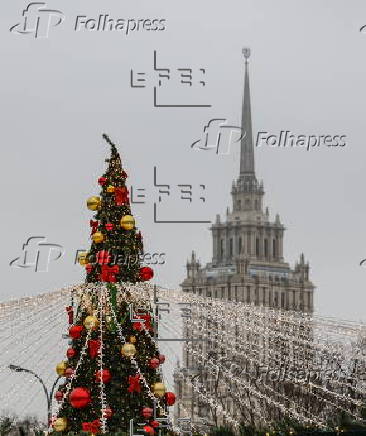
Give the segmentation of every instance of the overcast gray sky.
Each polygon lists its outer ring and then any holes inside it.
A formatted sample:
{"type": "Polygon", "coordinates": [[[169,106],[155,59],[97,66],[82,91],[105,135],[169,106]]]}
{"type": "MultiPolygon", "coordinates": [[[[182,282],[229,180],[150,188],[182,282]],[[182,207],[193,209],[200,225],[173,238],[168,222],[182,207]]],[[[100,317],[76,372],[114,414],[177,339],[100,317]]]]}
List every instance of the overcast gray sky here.
{"type": "Polygon", "coordinates": [[[184,263],[194,248],[203,262],[210,261],[211,242],[208,224],[154,223],[153,208],[155,202],[161,220],[212,220],[231,203],[230,187],[239,170],[239,148],[234,146],[228,155],[216,155],[214,151],[194,151],[189,145],[201,136],[204,124],[213,117],[224,118],[234,125],[240,121],[243,80],[242,46],[251,46],[250,73],[254,132],[266,130],[277,135],[281,129],[309,135],[346,135],[346,146],[342,148],[319,147],[315,150],[263,147],[256,149],[256,175],[264,180],[265,200],[272,217],[278,212],[287,229],[285,237],[285,257],[292,265],[302,251],[310,262],[312,280],[317,287],[315,305],[319,312],[349,318],[364,319],[366,269],[358,265],[366,256],[364,181],[365,177],[364,114],[366,59],[366,35],[358,31],[366,22],[366,5],[364,1],[267,0],[219,2],[215,0],[172,2],[158,0],[133,2],[103,1],[47,1],[47,7],[63,11],[64,23],[50,29],[49,38],[34,38],[34,34],[13,34],[8,29],[22,20],[21,13],[29,3],[18,0],[4,0],[0,16],[1,60],[0,103],[1,107],[2,247],[1,252],[2,276],[1,299],[34,294],[82,281],[84,277],[82,269],[73,263],[75,249],[89,247],[89,220],[91,216],[85,205],[86,197],[98,193],[97,178],[104,172],[107,150],[100,136],[106,131],[119,146],[130,185],[146,189],[146,204],[131,205],[145,239],[145,251],[165,253],[166,264],[155,268],[157,284],[177,287],[185,275],[184,263]],[[96,16],[107,13],[114,18],[166,19],[164,31],[110,32],[73,31],[76,15],[96,16]],[[30,236],[45,236],[49,243],[62,244],[66,255],[51,264],[48,272],[9,267],[9,262],[21,254],[22,246],[30,236]],[[191,96],[212,106],[208,108],[153,108],[153,50],[158,53],[158,65],[170,69],[175,79],[160,88],[162,101],[175,104],[191,96]],[[193,68],[195,86],[182,88],[176,84],[176,68],[193,68]],[[146,73],[147,87],[138,89],[130,87],[130,70],[146,73]],[[158,183],[171,185],[171,195],[159,201],[153,177],[155,165],[158,183]],[[192,184],[194,201],[179,200],[178,184],[192,184]],[[199,68],[204,68],[206,86],[199,86],[199,68]],[[199,201],[201,184],[205,185],[205,202],[199,201]]]}

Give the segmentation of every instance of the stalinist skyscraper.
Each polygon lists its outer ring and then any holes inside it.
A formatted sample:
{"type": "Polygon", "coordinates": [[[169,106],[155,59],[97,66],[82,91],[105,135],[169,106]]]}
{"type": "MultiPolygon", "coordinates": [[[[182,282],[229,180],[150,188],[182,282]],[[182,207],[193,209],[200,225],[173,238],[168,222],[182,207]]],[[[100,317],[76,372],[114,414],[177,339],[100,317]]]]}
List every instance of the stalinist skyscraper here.
{"type": "Polygon", "coordinates": [[[184,292],[189,292],[208,297],[238,301],[288,310],[313,312],[313,295],[314,287],[309,278],[309,265],[302,254],[293,269],[284,259],[283,250],[285,228],[278,214],[271,220],[268,209],[263,207],[264,188],[262,182],[258,182],[255,171],[255,157],[253,140],[248,61],[250,54],[250,49],[244,49],[243,53],[245,61],[244,88],[242,107],[242,132],[246,132],[241,140],[240,157],[240,172],[233,182],[231,191],[232,205],[223,220],[217,215],[215,223],[211,226],[213,254],[211,262],[202,267],[194,252],[187,264],[187,276],[181,285],[184,292]]]}

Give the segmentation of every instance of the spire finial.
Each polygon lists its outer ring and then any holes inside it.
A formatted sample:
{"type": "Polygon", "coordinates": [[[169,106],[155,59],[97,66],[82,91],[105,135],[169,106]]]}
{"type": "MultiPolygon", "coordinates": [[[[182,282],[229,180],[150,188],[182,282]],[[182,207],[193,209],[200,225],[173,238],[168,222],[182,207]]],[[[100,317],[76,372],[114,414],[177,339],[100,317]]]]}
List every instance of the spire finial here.
{"type": "Polygon", "coordinates": [[[254,152],[252,130],[251,112],[250,91],[249,84],[248,61],[251,53],[250,48],[245,48],[241,49],[245,59],[244,89],[242,109],[242,123],[241,127],[242,131],[240,165],[240,175],[250,176],[255,177],[254,158],[254,152]]]}

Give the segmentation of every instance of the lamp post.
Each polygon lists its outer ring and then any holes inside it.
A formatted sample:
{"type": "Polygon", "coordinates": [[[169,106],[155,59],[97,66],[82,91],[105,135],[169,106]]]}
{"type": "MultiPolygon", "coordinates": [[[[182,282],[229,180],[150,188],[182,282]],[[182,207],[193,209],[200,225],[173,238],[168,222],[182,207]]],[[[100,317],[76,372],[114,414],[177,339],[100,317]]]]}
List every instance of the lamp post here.
{"type": "Polygon", "coordinates": [[[31,370],[18,366],[18,365],[11,364],[7,366],[11,371],[18,372],[23,372],[28,373],[35,377],[41,384],[47,399],[47,416],[48,420],[47,425],[51,424],[50,423],[51,417],[51,409],[54,390],[59,380],[62,376],[58,376],[53,385],[51,389],[50,393],[48,393],[48,390],[44,382],[40,376],[31,370]]]}

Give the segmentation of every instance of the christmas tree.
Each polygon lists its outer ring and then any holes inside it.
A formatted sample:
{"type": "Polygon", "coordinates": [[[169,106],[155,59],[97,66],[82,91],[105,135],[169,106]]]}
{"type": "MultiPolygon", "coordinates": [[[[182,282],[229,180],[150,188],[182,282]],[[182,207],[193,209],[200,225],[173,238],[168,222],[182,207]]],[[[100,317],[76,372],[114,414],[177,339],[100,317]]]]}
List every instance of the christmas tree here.
{"type": "Polygon", "coordinates": [[[166,358],[159,353],[154,337],[154,317],[151,310],[145,282],[153,277],[152,268],[140,266],[140,257],[143,251],[142,236],[137,230],[130,208],[129,193],[126,184],[127,173],[123,170],[118,151],[107,135],[102,135],[111,147],[111,154],[106,172],[98,180],[101,190],[100,196],[89,197],[87,207],[97,213],[90,222],[92,243],[89,251],[79,256],[79,261],[86,269],[86,283],[79,292],[77,309],[68,306],[70,346],[66,353],[67,359],[56,366],[57,373],[65,378],[65,382],[60,385],[55,397],[59,404],[59,411],[52,421],[53,432],[64,434],[71,432],[103,433],[128,432],[133,428],[134,433],[144,431],[146,435],[165,432],[167,428],[168,406],[174,405],[175,397],[172,392],[167,392],[162,380],[160,367],[166,358]]]}

